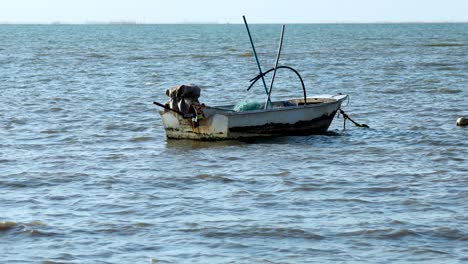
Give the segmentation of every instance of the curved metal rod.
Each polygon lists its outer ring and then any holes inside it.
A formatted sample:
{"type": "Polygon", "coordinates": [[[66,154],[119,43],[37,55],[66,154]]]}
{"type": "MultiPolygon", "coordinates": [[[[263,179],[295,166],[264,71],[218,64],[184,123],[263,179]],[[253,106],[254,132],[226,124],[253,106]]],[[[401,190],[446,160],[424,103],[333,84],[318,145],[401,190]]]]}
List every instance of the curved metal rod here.
{"type": "Polygon", "coordinates": [[[287,66],[279,66],[275,68],[272,68],[258,75],[254,78],[249,81],[252,82],[248,88],[247,89],[248,92],[256,82],[265,75],[270,72],[275,70],[276,69],[282,69],[280,68],[288,69],[294,72],[299,78],[303,89],[304,103],[305,104],[307,104],[307,99],[305,86],[302,78],[300,74],[294,68],[287,66]]]}

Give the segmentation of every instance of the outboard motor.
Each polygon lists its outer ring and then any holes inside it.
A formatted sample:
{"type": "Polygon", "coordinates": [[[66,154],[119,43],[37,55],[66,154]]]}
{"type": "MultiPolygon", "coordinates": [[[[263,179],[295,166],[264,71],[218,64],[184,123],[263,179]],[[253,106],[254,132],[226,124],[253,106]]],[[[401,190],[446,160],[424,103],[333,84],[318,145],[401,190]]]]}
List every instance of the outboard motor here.
{"type": "Polygon", "coordinates": [[[197,86],[193,85],[179,85],[181,86],[172,87],[166,91],[166,95],[171,98],[169,102],[166,103],[170,108],[181,112],[185,114],[188,114],[190,110],[190,106],[195,103],[199,103],[198,98],[200,97],[200,93],[201,89],[197,86]]]}
{"type": "Polygon", "coordinates": [[[182,85],[170,88],[166,91],[166,95],[171,98],[166,104],[169,108],[178,111],[184,114],[182,115],[192,114],[195,122],[205,117],[202,110],[203,105],[199,102],[198,98],[200,97],[201,89],[195,85],[190,84],[188,85],[182,85]]]}

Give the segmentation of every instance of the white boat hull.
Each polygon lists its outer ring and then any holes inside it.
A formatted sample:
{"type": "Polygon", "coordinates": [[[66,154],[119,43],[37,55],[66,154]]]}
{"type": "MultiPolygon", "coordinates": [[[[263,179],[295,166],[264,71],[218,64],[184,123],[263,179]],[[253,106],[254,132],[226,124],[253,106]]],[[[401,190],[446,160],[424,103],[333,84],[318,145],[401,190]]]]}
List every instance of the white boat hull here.
{"type": "Polygon", "coordinates": [[[303,105],[303,99],[295,99],[286,101],[296,103],[296,105],[288,106],[274,106],[284,102],[273,102],[273,108],[241,112],[234,112],[229,109],[221,109],[222,107],[206,107],[204,111],[206,118],[202,119],[195,123],[190,119],[184,119],[181,115],[171,111],[159,111],[166,131],[167,138],[177,139],[213,140],[236,139],[256,137],[281,136],[292,136],[303,135],[322,134],[326,132],[342,103],[347,97],[347,95],[337,95],[335,96],[326,96],[307,98],[307,105],[303,105]]]}

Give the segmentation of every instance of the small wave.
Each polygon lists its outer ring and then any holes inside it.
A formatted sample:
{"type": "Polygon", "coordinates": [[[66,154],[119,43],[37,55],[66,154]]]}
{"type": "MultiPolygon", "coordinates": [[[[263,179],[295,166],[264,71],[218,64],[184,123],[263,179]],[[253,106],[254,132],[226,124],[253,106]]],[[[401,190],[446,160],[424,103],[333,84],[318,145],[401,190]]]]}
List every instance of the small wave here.
{"type": "Polygon", "coordinates": [[[395,89],[389,88],[391,89],[386,89],[382,91],[382,93],[387,94],[402,94],[400,93],[405,92],[405,90],[399,89],[395,89]]]}
{"type": "MultiPolygon", "coordinates": [[[[68,261],[72,261],[78,259],[73,255],[68,253],[61,253],[56,257],[51,259],[47,259],[41,262],[41,264],[61,264],[72,263],[68,261]]],[[[74,263],[76,262],[71,262],[74,263]]]]}
{"type": "Polygon", "coordinates": [[[253,55],[253,53],[249,51],[247,52],[245,52],[239,55],[241,57],[252,57],[253,55]]]}
{"type": "Polygon", "coordinates": [[[29,187],[31,185],[30,181],[0,181],[0,184],[6,187],[17,188],[22,188],[29,187]]]}
{"type": "Polygon", "coordinates": [[[389,223],[392,225],[404,225],[409,223],[399,220],[393,220],[389,223]]]}
{"type": "Polygon", "coordinates": [[[142,137],[135,137],[130,139],[129,141],[132,142],[139,142],[150,141],[154,139],[154,137],[144,136],[140,136],[142,137]]]}
{"type": "Polygon", "coordinates": [[[170,264],[168,263],[172,264],[177,262],[170,260],[166,260],[155,258],[151,258],[150,260],[150,264],[170,264]]]}
{"type": "Polygon", "coordinates": [[[422,125],[413,125],[409,127],[409,130],[412,131],[422,131],[427,129],[427,127],[422,125]]]}
{"type": "Polygon", "coordinates": [[[284,171],[274,174],[271,175],[273,176],[287,176],[291,174],[290,171],[284,171]]]}
{"type": "MultiPolygon", "coordinates": [[[[93,232],[102,233],[112,234],[131,235],[135,234],[139,232],[143,229],[147,229],[153,226],[153,225],[148,223],[142,222],[139,222],[135,223],[125,223],[121,224],[111,223],[99,224],[93,231],[93,232]]],[[[133,213],[135,212],[134,210],[133,213]]]]}
{"type": "Polygon", "coordinates": [[[429,253],[436,254],[443,254],[441,255],[449,254],[449,253],[445,251],[437,250],[429,248],[413,247],[409,248],[409,249],[412,253],[419,254],[425,254],[429,253]]]}
{"type": "Polygon", "coordinates": [[[419,63],[416,65],[423,67],[448,67],[455,66],[457,65],[452,63],[436,62],[421,62],[423,63],[419,63]]]}
{"type": "Polygon", "coordinates": [[[105,160],[120,160],[126,157],[124,156],[126,155],[119,153],[112,153],[114,154],[110,154],[104,157],[105,160]]]}
{"type": "Polygon", "coordinates": [[[435,79],[428,79],[423,81],[426,83],[431,84],[439,83],[442,81],[435,79]]]}
{"type": "Polygon", "coordinates": [[[51,112],[59,112],[63,110],[63,108],[59,107],[53,107],[48,110],[51,112]]]}
{"type": "Polygon", "coordinates": [[[112,130],[119,129],[123,127],[123,125],[119,123],[110,123],[112,124],[108,124],[103,128],[107,130],[112,130]]]}
{"type": "Polygon", "coordinates": [[[326,199],[323,201],[332,202],[351,202],[364,203],[368,204],[373,202],[371,202],[366,200],[356,198],[352,198],[350,199],[326,199]]]}
{"type": "Polygon", "coordinates": [[[78,142],[78,137],[76,136],[69,136],[67,137],[66,137],[60,140],[63,142],[72,143],[78,142]]]}
{"type": "Polygon", "coordinates": [[[300,186],[295,188],[291,191],[296,192],[307,192],[319,190],[322,188],[315,186],[300,186]]]}
{"type": "Polygon", "coordinates": [[[430,47],[458,47],[465,46],[465,44],[459,43],[432,43],[428,44],[424,44],[421,46],[430,47]]]}
{"type": "Polygon", "coordinates": [[[214,57],[214,56],[206,54],[195,54],[191,55],[192,58],[197,59],[201,59],[214,57]]]}
{"type": "Polygon", "coordinates": [[[208,237],[221,238],[238,237],[247,238],[259,237],[278,238],[295,238],[313,240],[320,240],[325,238],[320,235],[300,229],[294,228],[270,227],[257,227],[239,228],[234,227],[230,228],[195,228],[183,230],[190,232],[201,232],[204,236],[208,237]]]}
{"type": "Polygon", "coordinates": [[[416,205],[420,206],[427,205],[422,203],[418,200],[413,198],[409,198],[409,199],[402,200],[401,203],[402,204],[406,206],[411,205],[416,205]]]}
{"type": "Polygon", "coordinates": [[[429,91],[429,93],[446,94],[455,94],[463,92],[463,91],[458,89],[444,88],[440,88],[436,89],[433,89],[429,91]]]}
{"type": "Polygon", "coordinates": [[[131,56],[127,58],[129,59],[128,60],[132,61],[139,60],[145,60],[150,59],[150,58],[142,56],[131,56]]]}
{"type": "Polygon", "coordinates": [[[98,53],[89,53],[87,56],[91,58],[111,58],[107,55],[98,53]]]}
{"type": "Polygon", "coordinates": [[[241,160],[243,158],[237,157],[225,157],[227,158],[223,158],[224,160],[231,161],[241,160]]]}
{"type": "Polygon", "coordinates": [[[437,237],[441,237],[447,239],[453,240],[457,240],[468,241],[468,234],[467,234],[462,231],[461,230],[447,227],[441,227],[432,231],[432,234],[437,237]]]}
{"type": "Polygon", "coordinates": [[[40,133],[45,134],[56,134],[61,132],[59,130],[51,129],[48,129],[40,131],[40,133]]]}
{"type": "Polygon", "coordinates": [[[204,180],[209,181],[214,181],[226,183],[234,182],[234,180],[227,177],[222,176],[218,175],[204,174],[199,174],[195,176],[195,178],[204,180]]]}
{"type": "Polygon", "coordinates": [[[149,127],[147,126],[138,126],[134,127],[129,127],[128,130],[134,132],[140,132],[149,130],[149,127]]]}
{"type": "Polygon", "coordinates": [[[419,234],[414,231],[407,229],[400,229],[402,230],[397,230],[386,234],[382,234],[382,238],[383,237],[391,239],[399,239],[403,237],[410,236],[419,236],[417,235],[419,234]]]}
{"type": "Polygon", "coordinates": [[[12,118],[9,120],[8,120],[10,124],[12,124],[23,125],[27,123],[28,122],[24,119],[12,118]]]}
{"type": "Polygon", "coordinates": [[[59,235],[59,233],[52,232],[48,232],[35,229],[27,229],[29,230],[24,230],[32,236],[46,237],[59,235]]]}
{"type": "Polygon", "coordinates": [[[51,236],[58,235],[58,233],[51,232],[47,232],[43,230],[39,230],[38,228],[43,228],[46,226],[43,222],[39,221],[33,221],[28,223],[8,222],[0,222],[0,232],[3,231],[8,232],[6,231],[11,231],[18,234],[24,234],[32,236],[51,236]]]}
{"type": "Polygon", "coordinates": [[[51,82],[55,79],[51,78],[45,78],[38,80],[39,83],[43,83],[46,84],[51,82]]]}
{"type": "Polygon", "coordinates": [[[153,225],[154,224],[143,222],[138,222],[133,225],[136,228],[143,228],[152,227],[153,225]]]}
{"type": "Polygon", "coordinates": [[[354,188],[347,191],[345,192],[348,194],[358,194],[363,192],[368,193],[377,193],[394,192],[400,190],[400,187],[396,186],[392,186],[390,187],[376,187],[358,188],[354,188]]]}
{"type": "Polygon", "coordinates": [[[454,67],[441,67],[436,70],[440,71],[457,71],[458,69],[454,67]]]}
{"type": "Polygon", "coordinates": [[[363,188],[367,191],[372,192],[392,192],[400,190],[400,187],[396,186],[392,186],[390,187],[375,187],[363,188]]]}
{"type": "Polygon", "coordinates": [[[123,210],[111,211],[107,212],[103,212],[102,214],[117,215],[131,215],[135,213],[136,211],[137,210],[129,209],[125,209],[123,210]]]}
{"type": "Polygon", "coordinates": [[[407,229],[397,229],[399,230],[391,229],[367,229],[363,230],[360,230],[348,232],[345,232],[338,235],[349,236],[362,236],[371,238],[386,239],[399,239],[408,236],[419,236],[417,235],[419,234],[414,231],[407,229]]]}

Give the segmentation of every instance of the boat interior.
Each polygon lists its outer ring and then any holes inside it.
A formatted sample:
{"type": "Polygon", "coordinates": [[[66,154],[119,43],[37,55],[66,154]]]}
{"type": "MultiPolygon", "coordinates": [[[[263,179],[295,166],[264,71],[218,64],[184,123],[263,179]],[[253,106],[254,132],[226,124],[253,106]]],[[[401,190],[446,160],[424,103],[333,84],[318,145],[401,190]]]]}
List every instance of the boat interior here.
{"type": "MultiPolygon", "coordinates": [[[[307,102],[304,104],[304,97],[299,99],[294,99],[279,101],[275,101],[271,103],[271,108],[273,109],[277,108],[294,107],[302,106],[307,105],[316,105],[326,103],[336,102],[336,99],[330,98],[307,98],[307,102]]],[[[206,106],[207,109],[211,109],[220,111],[233,112],[242,112],[260,110],[265,109],[265,103],[251,102],[241,102],[235,105],[210,106],[206,106]]]]}

